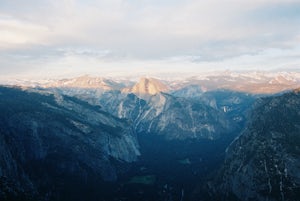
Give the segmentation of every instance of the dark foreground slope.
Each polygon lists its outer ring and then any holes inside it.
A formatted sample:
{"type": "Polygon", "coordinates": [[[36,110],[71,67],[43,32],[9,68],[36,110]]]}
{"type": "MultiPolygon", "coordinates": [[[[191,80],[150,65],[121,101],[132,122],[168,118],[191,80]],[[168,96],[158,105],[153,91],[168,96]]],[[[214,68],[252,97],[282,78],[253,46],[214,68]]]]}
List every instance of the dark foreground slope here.
{"type": "MultiPolygon", "coordinates": [[[[295,91],[276,97],[265,98],[259,101],[252,113],[251,120],[245,130],[238,139],[235,140],[228,148],[224,165],[220,174],[221,176],[218,182],[220,197],[214,199],[229,200],[277,200],[295,201],[300,199],[300,93],[295,91]]],[[[212,197],[218,194],[218,191],[212,192],[212,197]]]]}
{"type": "Polygon", "coordinates": [[[110,187],[105,182],[117,180],[118,172],[129,163],[136,160],[139,153],[138,145],[135,137],[129,126],[125,121],[114,117],[99,108],[73,98],[47,93],[34,93],[15,88],[0,87],[0,200],[93,200],[86,196],[98,194],[104,199],[107,192],[104,187],[110,187]]]}

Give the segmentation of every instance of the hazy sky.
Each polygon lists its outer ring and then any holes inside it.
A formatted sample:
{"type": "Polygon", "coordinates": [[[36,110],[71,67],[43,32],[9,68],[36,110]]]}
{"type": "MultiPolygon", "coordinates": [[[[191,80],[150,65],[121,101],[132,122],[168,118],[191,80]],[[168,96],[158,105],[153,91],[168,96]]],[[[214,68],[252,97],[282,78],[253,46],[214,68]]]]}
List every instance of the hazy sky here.
{"type": "Polygon", "coordinates": [[[83,74],[90,74],[105,75],[162,72],[197,72],[212,70],[245,70],[300,69],[300,1],[280,0],[207,0],[203,1],[199,0],[25,0],[0,0],[0,72],[2,77],[27,76],[45,77],[50,76],[65,76],[83,74]]]}

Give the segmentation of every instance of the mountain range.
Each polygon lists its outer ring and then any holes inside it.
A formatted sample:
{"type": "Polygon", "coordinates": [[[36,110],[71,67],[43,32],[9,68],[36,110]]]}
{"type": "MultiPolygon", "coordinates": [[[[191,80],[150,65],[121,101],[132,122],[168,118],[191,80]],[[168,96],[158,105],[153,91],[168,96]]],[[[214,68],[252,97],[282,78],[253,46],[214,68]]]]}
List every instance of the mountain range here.
{"type": "Polygon", "coordinates": [[[34,87],[57,88],[78,88],[104,90],[104,91],[113,90],[122,90],[125,92],[139,93],[143,94],[148,93],[152,95],[158,92],[165,92],[176,91],[192,85],[197,86],[203,91],[208,91],[220,89],[224,89],[255,94],[272,94],[300,87],[300,73],[296,71],[294,72],[287,72],[283,71],[277,72],[268,72],[258,71],[240,72],[224,71],[222,72],[215,72],[199,74],[188,77],[179,77],[177,76],[173,78],[168,77],[167,79],[156,77],[158,78],[144,77],[140,78],[132,77],[125,77],[105,78],[86,75],[74,78],[69,78],[57,80],[58,79],[30,80],[24,80],[20,79],[3,82],[3,84],[34,87]]]}
{"type": "Polygon", "coordinates": [[[217,75],[209,75],[181,80],[164,80],[144,77],[138,81],[123,79],[107,79],[88,76],[44,82],[18,82],[18,87],[10,85],[0,87],[1,124],[0,129],[0,200],[167,200],[296,200],[299,196],[299,118],[299,92],[293,89],[300,86],[300,73],[288,73],[282,72],[274,74],[225,72],[217,75]]]}

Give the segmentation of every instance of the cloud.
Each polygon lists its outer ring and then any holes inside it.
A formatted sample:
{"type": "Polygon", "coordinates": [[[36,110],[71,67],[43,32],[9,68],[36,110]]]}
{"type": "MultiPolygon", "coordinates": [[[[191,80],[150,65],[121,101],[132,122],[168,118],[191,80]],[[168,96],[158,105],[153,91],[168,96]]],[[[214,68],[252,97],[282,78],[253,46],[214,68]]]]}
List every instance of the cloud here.
{"type": "MultiPolygon", "coordinates": [[[[300,5],[297,1],[263,0],[244,1],[230,0],[221,2],[216,0],[207,1],[191,0],[180,1],[176,0],[161,1],[157,0],[57,0],[26,1],[15,0],[13,1],[4,1],[0,6],[0,53],[5,56],[0,57],[0,66],[9,66],[16,71],[42,68],[57,70],[56,66],[72,66],[73,71],[85,71],[89,64],[93,70],[102,65],[113,66],[107,70],[115,69],[119,71],[120,67],[134,69],[129,66],[145,65],[147,70],[159,70],[153,66],[177,66],[179,71],[182,65],[192,65],[191,69],[203,69],[207,66],[218,68],[222,66],[243,66],[247,68],[254,64],[251,59],[256,60],[267,66],[275,65],[265,53],[275,49],[292,55],[291,49],[299,53],[300,31],[298,24],[300,17],[300,5]],[[182,63],[177,65],[173,61],[182,63]]],[[[288,63],[298,64],[295,57],[284,55],[284,60],[288,63]],[[285,59],[289,57],[289,62],[285,59]]],[[[104,71],[104,67],[98,70],[104,71]]]]}
{"type": "Polygon", "coordinates": [[[1,19],[0,17],[0,48],[7,48],[14,47],[18,48],[18,44],[20,46],[28,44],[39,44],[43,43],[43,38],[48,34],[48,30],[47,27],[30,23],[28,22],[16,19],[2,17],[1,19]]]}

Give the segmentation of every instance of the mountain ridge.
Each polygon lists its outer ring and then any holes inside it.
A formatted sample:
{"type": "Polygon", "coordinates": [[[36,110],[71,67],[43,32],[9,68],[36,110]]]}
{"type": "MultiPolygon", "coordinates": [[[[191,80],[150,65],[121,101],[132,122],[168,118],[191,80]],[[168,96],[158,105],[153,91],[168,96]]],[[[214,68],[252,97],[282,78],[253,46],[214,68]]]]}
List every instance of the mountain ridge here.
{"type": "Polygon", "coordinates": [[[300,191],[300,181],[299,168],[300,162],[299,158],[300,150],[299,151],[300,143],[299,137],[300,127],[300,95],[299,89],[294,92],[287,93],[282,95],[260,99],[252,111],[251,120],[240,136],[233,141],[227,150],[224,164],[220,172],[221,176],[218,185],[225,200],[275,200],[273,201],[286,200],[295,201],[299,199],[300,191]],[[237,199],[231,198],[233,194],[237,199]]]}
{"type": "Polygon", "coordinates": [[[223,72],[214,72],[202,75],[200,74],[180,79],[176,77],[173,79],[167,79],[156,77],[157,78],[141,77],[139,81],[135,79],[125,78],[105,78],[94,76],[85,75],[78,77],[59,80],[39,80],[41,81],[20,80],[10,81],[11,85],[17,85],[24,86],[48,88],[50,87],[61,88],[84,89],[91,89],[100,91],[117,90],[123,91],[124,93],[147,94],[153,95],[160,92],[174,92],[179,91],[190,86],[198,86],[203,92],[224,89],[255,94],[272,94],[295,89],[300,87],[300,72],[286,72],[282,71],[278,72],[261,72],[257,71],[243,72],[236,72],[227,71],[223,72]]]}

